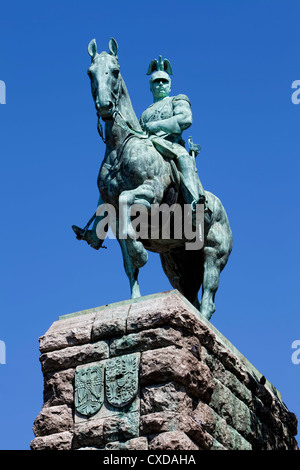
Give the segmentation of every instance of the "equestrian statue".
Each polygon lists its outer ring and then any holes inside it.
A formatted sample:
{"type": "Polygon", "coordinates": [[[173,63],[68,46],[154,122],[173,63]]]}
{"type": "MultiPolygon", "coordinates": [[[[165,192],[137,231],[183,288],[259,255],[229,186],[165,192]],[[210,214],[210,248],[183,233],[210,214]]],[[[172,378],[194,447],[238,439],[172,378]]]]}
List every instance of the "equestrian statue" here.
{"type": "MultiPolygon", "coordinates": [[[[190,100],[185,94],[170,97],[172,68],[170,62],[162,57],[151,61],[147,73],[150,77],[150,89],[153,95],[153,103],[137,119],[125,83],[120,72],[117,42],[111,37],[109,44],[109,52],[98,53],[95,39],[89,43],[88,51],[92,61],[88,71],[98,119],[97,125],[99,134],[107,146],[97,180],[99,191],[98,207],[113,207],[115,215],[114,230],[122,251],[125,271],[130,283],[131,299],[141,296],[138,280],[139,269],[148,261],[148,251],[159,253],[163,269],[172,287],[181,293],[209,320],[215,310],[214,298],[218,287],[220,274],[227,262],[232,249],[232,234],[225,210],[221,202],[215,195],[204,189],[197,172],[195,159],[200,149],[189,137],[189,152],[186,148],[181,134],[192,125],[192,114],[190,100]],[[173,229],[170,237],[154,236],[141,237],[134,226],[131,209],[139,206],[149,217],[153,207],[174,207],[188,209],[196,243],[202,240],[196,247],[188,249],[187,236],[177,236],[173,229]],[[202,286],[202,294],[200,302],[197,295],[202,286]],[[105,132],[102,127],[100,119],[105,122],[105,132]]],[[[98,229],[106,216],[103,211],[97,211],[85,227],[72,226],[77,238],[85,241],[96,250],[102,247],[105,236],[98,229]]],[[[175,213],[169,211],[169,223],[175,213]]],[[[183,216],[183,224],[188,220],[183,216]]]]}

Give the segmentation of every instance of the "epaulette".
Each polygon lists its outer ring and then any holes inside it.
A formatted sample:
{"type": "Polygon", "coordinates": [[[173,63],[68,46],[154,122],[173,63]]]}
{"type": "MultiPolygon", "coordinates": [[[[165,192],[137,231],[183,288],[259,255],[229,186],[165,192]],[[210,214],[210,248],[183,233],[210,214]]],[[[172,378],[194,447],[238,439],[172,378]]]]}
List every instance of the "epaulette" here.
{"type": "Polygon", "coordinates": [[[183,94],[180,94],[176,96],[173,99],[173,101],[185,100],[186,101],[191,105],[189,98],[188,99],[187,95],[183,94]]]}

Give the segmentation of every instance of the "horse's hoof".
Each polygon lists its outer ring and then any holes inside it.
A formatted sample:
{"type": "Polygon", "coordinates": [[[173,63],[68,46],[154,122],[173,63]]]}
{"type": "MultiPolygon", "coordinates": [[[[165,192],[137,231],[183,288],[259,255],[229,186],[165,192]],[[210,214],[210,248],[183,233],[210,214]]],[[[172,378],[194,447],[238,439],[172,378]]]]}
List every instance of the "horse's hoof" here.
{"type": "Polygon", "coordinates": [[[80,229],[82,228],[75,226],[77,225],[72,225],[72,228],[75,234],[77,239],[81,240],[83,237],[83,229],[80,229]]]}
{"type": "Polygon", "coordinates": [[[204,309],[203,306],[202,308],[200,303],[200,308],[199,310],[201,315],[205,317],[208,321],[210,320],[212,316],[215,311],[215,308],[214,308],[211,310],[204,309]]]}
{"type": "Polygon", "coordinates": [[[100,249],[103,242],[103,240],[100,240],[95,233],[91,230],[83,230],[82,228],[78,227],[75,225],[73,225],[72,228],[78,240],[84,240],[93,248],[97,250],[99,250],[100,249]]]}

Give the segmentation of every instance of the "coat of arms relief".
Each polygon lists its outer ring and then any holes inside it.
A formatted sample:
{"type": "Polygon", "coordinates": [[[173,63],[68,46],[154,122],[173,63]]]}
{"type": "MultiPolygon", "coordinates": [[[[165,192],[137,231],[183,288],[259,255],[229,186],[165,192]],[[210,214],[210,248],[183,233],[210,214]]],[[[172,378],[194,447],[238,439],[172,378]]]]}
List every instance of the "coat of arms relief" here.
{"type": "Polygon", "coordinates": [[[76,411],[82,415],[89,417],[98,412],[101,408],[106,399],[108,404],[119,409],[129,405],[134,399],[138,392],[138,382],[139,356],[135,353],[109,359],[105,362],[78,368],[75,373],[75,395],[74,399],[76,411]]]}

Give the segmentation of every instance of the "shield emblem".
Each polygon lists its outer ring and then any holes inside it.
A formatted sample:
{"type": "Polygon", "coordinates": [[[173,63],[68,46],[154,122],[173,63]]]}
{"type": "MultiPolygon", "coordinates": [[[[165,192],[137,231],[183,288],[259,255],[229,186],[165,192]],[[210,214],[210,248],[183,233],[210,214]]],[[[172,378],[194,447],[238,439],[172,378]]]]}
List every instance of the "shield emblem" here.
{"type": "Polygon", "coordinates": [[[105,387],[107,400],[109,404],[115,407],[120,408],[125,406],[132,402],[138,392],[138,365],[139,367],[138,355],[134,354],[130,354],[111,359],[106,362],[106,383],[105,387]]]}
{"type": "Polygon", "coordinates": [[[104,401],[104,368],[103,364],[94,365],[77,369],[75,373],[75,409],[81,414],[85,416],[90,416],[99,411],[104,401]]]}

